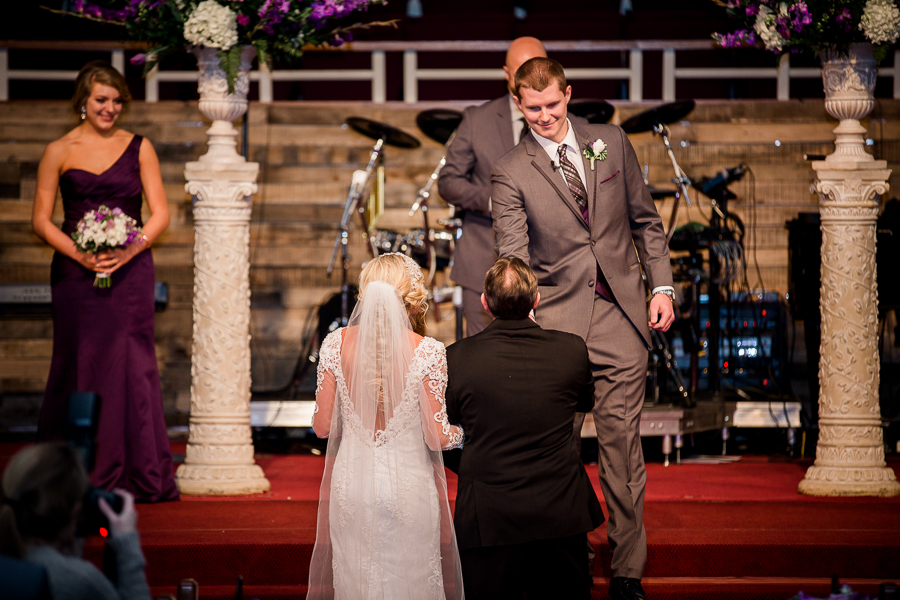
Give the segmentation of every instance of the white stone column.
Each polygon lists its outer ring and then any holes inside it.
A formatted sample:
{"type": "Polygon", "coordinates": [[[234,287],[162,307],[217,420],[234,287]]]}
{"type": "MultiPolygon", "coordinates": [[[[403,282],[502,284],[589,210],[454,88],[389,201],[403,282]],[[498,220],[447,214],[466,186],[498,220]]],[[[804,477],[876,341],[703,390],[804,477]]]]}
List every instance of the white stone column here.
{"type": "Polygon", "coordinates": [[[252,196],[257,190],[258,164],[246,162],[235,150],[237,132],[231,122],[246,112],[249,82],[246,75],[252,55],[248,52],[234,94],[227,94],[227,86],[213,51],[197,51],[200,68],[200,111],[214,122],[209,131],[209,151],[196,162],[186,163],[186,191],[192,195],[195,233],[192,368],[190,430],[185,463],[178,468],[175,479],[182,494],[247,494],[267,491],[271,486],[255,463],[250,427],[250,352],[249,225],[252,196]]]}
{"type": "Polygon", "coordinates": [[[875,251],[876,223],[880,209],[881,195],[887,192],[890,173],[885,160],[877,161],[865,151],[863,136],[865,130],[858,121],[872,110],[876,65],[869,45],[855,45],[847,59],[825,61],[823,68],[827,111],[841,121],[836,130],[836,151],[825,160],[812,163],[816,178],[813,188],[819,195],[822,235],[820,384],[819,407],[819,435],[815,463],[807,472],[798,489],[800,493],[818,496],[899,495],[900,487],[894,473],[885,463],[879,401],[880,361],[878,350],[878,325],[875,251]]]}

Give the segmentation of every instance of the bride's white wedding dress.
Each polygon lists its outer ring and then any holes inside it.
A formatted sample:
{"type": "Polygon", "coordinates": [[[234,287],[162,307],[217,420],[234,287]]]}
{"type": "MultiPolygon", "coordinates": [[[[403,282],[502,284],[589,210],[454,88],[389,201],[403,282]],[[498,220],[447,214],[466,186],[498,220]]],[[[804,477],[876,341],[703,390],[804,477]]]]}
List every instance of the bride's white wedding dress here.
{"type": "MultiPolygon", "coordinates": [[[[445,350],[442,343],[408,332],[408,356],[398,361],[393,377],[378,365],[372,386],[349,375],[359,347],[366,343],[351,326],[332,332],[321,345],[314,428],[319,436],[328,431],[329,443],[320,499],[318,534],[310,569],[309,599],[332,598],[339,600],[440,600],[464,597],[440,451],[462,445],[463,430],[448,423],[444,401],[447,377],[445,350]],[[374,413],[363,399],[375,389],[385,397],[375,403],[374,413]],[[386,397],[391,389],[396,397],[386,397]]],[[[388,357],[398,358],[399,352],[387,352],[388,357]]]]}

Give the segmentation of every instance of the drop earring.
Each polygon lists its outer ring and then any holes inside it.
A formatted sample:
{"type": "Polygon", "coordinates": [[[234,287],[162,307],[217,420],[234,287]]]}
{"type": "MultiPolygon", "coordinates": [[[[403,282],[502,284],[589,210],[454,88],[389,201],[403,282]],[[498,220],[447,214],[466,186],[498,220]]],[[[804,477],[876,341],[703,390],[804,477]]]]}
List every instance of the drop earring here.
{"type": "Polygon", "coordinates": [[[84,104],[81,108],[80,115],[81,120],[84,121],[86,118],[86,107],[84,104]]]}

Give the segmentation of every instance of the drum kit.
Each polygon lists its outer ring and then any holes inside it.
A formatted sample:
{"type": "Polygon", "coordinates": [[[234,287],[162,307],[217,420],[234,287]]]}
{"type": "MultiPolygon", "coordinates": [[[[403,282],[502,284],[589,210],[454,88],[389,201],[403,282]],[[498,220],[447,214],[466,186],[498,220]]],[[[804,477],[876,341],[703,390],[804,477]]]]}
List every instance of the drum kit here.
{"type": "MultiPolygon", "coordinates": [[[[421,226],[402,231],[375,228],[375,222],[383,210],[383,166],[385,147],[413,149],[422,146],[416,137],[392,125],[360,117],[347,118],[349,128],[375,141],[366,169],[354,172],[327,272],[331,276],[339,253],[341,257],[341,324],[346,326],[349,316],[349,288],[347,276],[350,266],[348,247],[350,223],[355,213],[359,216],[370,257],[392,252],[404,253],[413,258],[425,272],[430,301],[436,305],[452,299],[456,310],[457,338],[462,336],[461,292],[457,287],[435,285],[435,275],[452,265],[456,241],[461,233],[462,215],[451,207],[451,217],[432,223],[429,214],[432,190],[446,161],[445,155],[419,190],[408,212],[410,218],[421,212],[421,226]]],[[[647,184],[651,197],[658,201],[674,198],[665,237],[673,249],[679,249],[680,238],[672,244],[682,200],[690,207],[691,180],[679,164],[673,151],[669,125],[681,121],[694,110],[695,103],[692,99],[665,104],[636,114],[620,124],[627,135],[651,131],[661,139],[674,173],[673,188],[658,188],[647,184]]],[[[416,124],[423,135],[441,145],[450,146],[463,115],[455,110],[438,108],[422,111],[416,116],[416,124]]],[[[740,177],[730,170],[715,178],[701,181],[697,189],[709,197],[713,217],[709,231],[716,227],[727,228],[731,216],[727,212],[728,193],[718,180],[725,176],[725,185],[740,177]]],[[[689,388],[678,369],[665,337],[653,330],[657,368],[665,370],[672,379],[683,402],[690,403],[689,388]]],[[[605,124],[612,118],[615,108],[604,100],[576,99],[569,102],[568,111],[595,124],[605,124]]],[[[689,281],[696,288],[701,280],[713,287],[717,277],[704,274],[701,278],[685,276],[677,279],[689,281]]],[[[696,274],[697,266],[693,264],[691,273],[696,274]]],[[[709,262],[711,270],[715,261],[711,258],[709,262]]]]}

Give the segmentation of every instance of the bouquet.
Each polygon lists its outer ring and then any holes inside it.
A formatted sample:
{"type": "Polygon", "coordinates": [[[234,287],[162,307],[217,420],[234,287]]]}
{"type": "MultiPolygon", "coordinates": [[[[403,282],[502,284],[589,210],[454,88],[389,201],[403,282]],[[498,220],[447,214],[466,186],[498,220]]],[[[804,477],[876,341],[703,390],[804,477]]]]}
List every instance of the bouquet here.
{"type": "Polygon", "coordinates": [[[229,93],[233,93],[243,46],[251,45],[256,49],[259,60],[271,66],[273,58],[289,62],[300,57],[305,46],[328,44],[336,46],[351,39],[350,30],[379,25],[396,25],[393,21],[381,23],[360,23],[338,28],[327,28],[328,21],[343,18],[355,12],[368,10],[369,5],[380,4],[385,0],[93,0],[74,0],[71,11],[52,11],[124,27],[130,39],[147,42],[151,49],[130,59],[132,64],[143,64],[145,75],[164,56],[191,46],[217,49],[221,67],[226,75],[229,93]]]}
{"type": "Polygon", "coordinates": [[[811,51],[824,55],[846,56],[851,44],[869,42],[873,44],[875,57],[879,62],[885,57],[900,35],[900,10],[893,0],[726,0],[712,0],[726,8],[729,15],[741,22],[742,28],[727,34],[714,33],[713,37],[722,47],[761,46],[777,54],[787,51],[811,51]]]}
{"type": "MultiPolygon", "coordinates": [[[[132,243],[142,232],[136,221],[122,212],[119,208],[111,209],[102,204],[96,211],[92,210],[87,212],[78,223],[75,231],[71,235],[79,252],[95,254],[101,252],[125,247],[132,243]]],[[[94,287],[105,288],[111,287],[111,273],[97,273],[94,282],[94,287]]]]}

